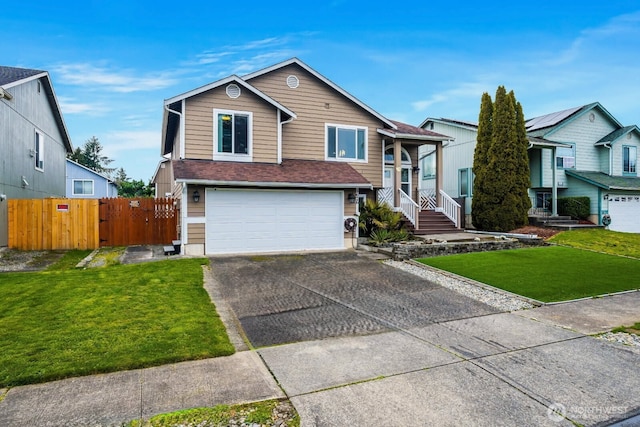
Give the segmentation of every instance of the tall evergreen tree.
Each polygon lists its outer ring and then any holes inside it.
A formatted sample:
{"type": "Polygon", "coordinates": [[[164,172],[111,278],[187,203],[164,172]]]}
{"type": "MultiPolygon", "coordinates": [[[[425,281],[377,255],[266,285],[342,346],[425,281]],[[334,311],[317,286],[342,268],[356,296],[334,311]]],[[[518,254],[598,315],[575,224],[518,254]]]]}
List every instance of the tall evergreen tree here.
{"type": "Polygon", "coordinates": [[[107,166],[114,161],[113,160],[102,154],[103,148],[97,137],[93,136],[89,139],[88,139],[82,147],[77,147],[72,153],[68,155],[68,158],[82,165],[99,173],[110,176],[115,169],[107,166]]]}
{"type": "Polygon", "coordinates": [[[485,206],[489,203],[484,190],[486,179],[486,170],[488,166],[488,154],[491,143],[493,111],[493,103],[489,94],[485,92],[482,96],[479,117],[477,140],[474,154],[473,173],[475,177],[473,183],[472,216],[472,223],[477,228],[482,229],[482,225],[485,221],[485,206]]]}
{"type": "MultiPolygon", "coordinates": [[[[517,101],[513,92],[508,93],[502,85],[497,89],[490,121],[490,140],[487,136],[486,131],[488,117],[481,111],[478,135],[478,145],[491,141],[484,157],[484,145],[480,150],[476,148],[474,164],[480,167],[480,183],[476,172],[476,183],[473,196],[473,223],[475,227],[483,230],[508,231],[526,224],[530,203],[528,195],[529,179],[529,167],[527,149],[528,145],[521,105],[517,101]]],[[[483,106],[486,98],[483,94],[483,106]]]]}

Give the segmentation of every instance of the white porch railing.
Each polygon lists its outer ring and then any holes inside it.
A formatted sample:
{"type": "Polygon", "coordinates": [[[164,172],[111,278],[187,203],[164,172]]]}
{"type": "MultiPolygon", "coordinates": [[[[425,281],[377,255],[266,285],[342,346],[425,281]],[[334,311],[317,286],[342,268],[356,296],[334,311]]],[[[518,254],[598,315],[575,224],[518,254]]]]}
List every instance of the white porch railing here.
{"type": "Polygon", "coordinates": [[[457,228],[460,228],[460,211],[461,205],[454,200],[447,194],[442,190],[440,190],[439,193],[442,199],[442,207],[435,209],[442,212],[446,216],[455,224],[457,228]]]}
{"type": "Polygon", "coordinates": [[[394,206],[394,202],[393,187],[384,187],[386,188],[382,188],[378,189],[377,194],[377,200],[382,203],[386,203],[393,208],[394,206]]]}
{"type": "Polygon", "coordinates": [[[437,206],[437,202],[435,189],[419,189],[419,203],[422,210],[435,210],[437,206]]]}
{"type": "Polygon", "coordinates": [[[400,210],[407,218],[412,223],[415,228],[417,228],[417,224],[418,214],[420,210],[418,204],[413,201],[410,196],[405,193],[402,189],[398,189],[400,197],[400,210]]]}

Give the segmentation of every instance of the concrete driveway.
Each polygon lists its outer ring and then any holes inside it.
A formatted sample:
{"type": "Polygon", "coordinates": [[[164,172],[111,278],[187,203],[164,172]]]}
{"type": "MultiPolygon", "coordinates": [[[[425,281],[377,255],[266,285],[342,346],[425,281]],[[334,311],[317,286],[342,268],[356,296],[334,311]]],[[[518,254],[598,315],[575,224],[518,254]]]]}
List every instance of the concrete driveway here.
{"type": "MultiPolygon", "coordinates": [[[[303,426],[510,425],[608,425],[640,414],[640,374],[640,354],[624,346],[606,342],[529,318],[526,314],[498,313],[495,309],[412,275],[350,252],[296,256],[213,258],[212,263],[213,275],[220,294],[235,313],[246,335],[299,411],[303,426]]],[[[639,425],[636,419],[623,425],[639,425]]]]}

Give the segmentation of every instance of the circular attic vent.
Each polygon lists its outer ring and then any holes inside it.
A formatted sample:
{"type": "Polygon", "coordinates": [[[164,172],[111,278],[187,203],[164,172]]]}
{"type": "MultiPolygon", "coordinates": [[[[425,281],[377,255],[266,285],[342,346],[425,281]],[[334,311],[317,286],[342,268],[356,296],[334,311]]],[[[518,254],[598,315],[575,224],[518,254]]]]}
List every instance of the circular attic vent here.
{"type": "Polygon", "coordinates": [[[234,84],[229,84],[226,88],[226,93],[230,98],[234,99],[239,97],[241,93],[240,87],[238,85],[234,84]]]}
{"type": "Polygon", "coordinates": [[[294,75],[289,75],[286,80],[287,84],[288,87],[294,89],[298,87],[299,85],[299,79],[294,75]]]}

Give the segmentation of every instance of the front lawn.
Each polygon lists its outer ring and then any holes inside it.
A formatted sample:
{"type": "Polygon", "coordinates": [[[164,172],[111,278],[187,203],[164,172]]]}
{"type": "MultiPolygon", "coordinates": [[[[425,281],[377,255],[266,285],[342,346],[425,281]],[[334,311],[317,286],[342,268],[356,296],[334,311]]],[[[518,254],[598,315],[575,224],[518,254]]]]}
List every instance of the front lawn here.
{"type": "Polygon", "coordinates": [[[203,285],[202,265],[208,261],[201,259],[182,259],[132,265],[120,265],[88,270],[69,269],[24,273],[0,273],[0,387],[41,382],[75,376],[145,367],[180,361],[233,354],[234,349],[203,285]]]}
{"type": "Polygon", "coordinates": [[[429,258],[418,259],[419,262],[475,280],[489,285],[544,302],[560,301],[593,296],[640,288],[637,278],[640,277],[640,260],[633,259],[558,246],[546,247],[475,253],[429,258]]]}
{"type": "Polygon", "coordinates": [[[627,256],[640,259],[640,234],[616,232],[603,229],[584,229],[567,232],[563,232],[556,235],[549,239],[549,242],[572,247],[592,250],[617,255],[627,256]]]}

